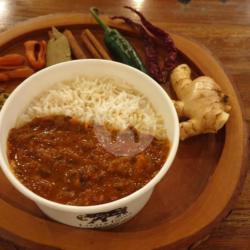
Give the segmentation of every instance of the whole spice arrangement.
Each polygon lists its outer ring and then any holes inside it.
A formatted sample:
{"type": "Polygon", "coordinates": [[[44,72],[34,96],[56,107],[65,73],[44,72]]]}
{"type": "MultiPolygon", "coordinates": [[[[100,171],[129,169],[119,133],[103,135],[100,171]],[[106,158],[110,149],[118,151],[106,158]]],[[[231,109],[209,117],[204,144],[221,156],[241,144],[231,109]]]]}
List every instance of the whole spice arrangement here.
{"type": "Polygon", "coordinates": [[[98,11],[96,8],[92,8],[91,7],[90,12],[97,22],[102,28],[104,31],[104,42],[109,51],[115,60],[126,64],[134,67],[146,73],[147,73],[147,71],[140,58],[135,50],[125,37],[122,36],[118,30],[114,29],[112,29],[105,24],[99,17],[98,15],[98,11]]]}
{"type": "MultiPolygon", "coordinates": [[[[180,139],[184,140],[195,135],[206,133],[215,133],[226,123],[229,117],[230,106],[228,102],[228,98],[221,90],[219,86],[212,78],[205,76],[199,77],[192,81],[191,78],[191,70],[187,64],[180,64],[177,49],[171,37],[168,33],[149,22],[142,13],[129,6],[124,7],[137,15],[140,19],[141,23],[136,22],[131,19],[124,16],[114,16],[110,18],[113,20],[122,20],[138,34],[143,42],[145,55],[145,66],[136,51],[125,37],[116,29],[109,27],[100,19],[98,9],[94,8],[89,9],[91,14],[104,31],[103,40],[108,52],[98,39],[96,35],[87,28],[80,32],[81,45],[70,29],[65,29],[63,33],[59,32],[54,26],[49,32],[49,41],[41,40],[29,40],[24,43],[25,55],[15,54],[8,54],[0,57],[0,82],[6,82],[18,79],[24,79],[32,75],[35,71],[54,64],[71,60],[71,52],[74,59],[93,58],[111,60],[113,59],[134,67],[148,74],[152,77],[160,84],[164,84],[170,81],[178,99],[173,101],[179,117],[184,117],[189,119],[180,123],[180,139]]],[[[9,95],[0,89],[0,107],[9,95]]]]}

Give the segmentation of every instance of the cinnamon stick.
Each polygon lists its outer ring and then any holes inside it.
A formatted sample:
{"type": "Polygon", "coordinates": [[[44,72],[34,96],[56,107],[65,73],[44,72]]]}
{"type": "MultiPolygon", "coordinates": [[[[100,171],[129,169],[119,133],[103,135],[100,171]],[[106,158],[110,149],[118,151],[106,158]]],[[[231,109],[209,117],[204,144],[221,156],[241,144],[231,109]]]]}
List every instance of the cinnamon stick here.
{"type": "Polygon", "coordinates": [[[96,49],[102,57],[104,59],[111,60],[111,58],[101,44],[96,38],[93,34],[89,29],[85,29],[84,31],[89,40],[90,40],[96,49]]]}
{"type": "Polygon", "coordinates": [[[102,59],[101,55],[100,54],[96,49],[88,38],[85,32],[82,32],[81,34],[81,38],[84,44],[88,50],[94,58],[102,59]]]}
{"type": "Polygon", "coordinates": [[[91,54],[94,58],[104,59],[111,60],[111,58],[101,44],[90,31],[91,30],[86,29],[81,33],[81,37],[83,41],[83,42],[91,54]]]}
{"type": "Polygon", "coordinates": [[[64,32],[64,34],[67,38],[69,43],[74,56],[78,59],[82,59],[87,58],[87,57],[81,48],[79,44],[70,30],[66,29],[64,32]]]}

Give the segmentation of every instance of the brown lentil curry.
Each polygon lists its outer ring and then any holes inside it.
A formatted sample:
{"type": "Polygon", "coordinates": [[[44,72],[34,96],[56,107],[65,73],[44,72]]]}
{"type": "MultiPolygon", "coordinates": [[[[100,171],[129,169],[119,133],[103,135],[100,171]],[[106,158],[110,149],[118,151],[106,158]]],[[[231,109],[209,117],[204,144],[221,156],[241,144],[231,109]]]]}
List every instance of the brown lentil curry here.
{"type": "Polygon", "coordinates": [[[97,138],[96,127],[92,125],[85,124],[66,116],[47,116],[49,117],[37,118],[19,128],[13,128],[10,132],[8,139],[8,153],[9,161],[17,178],[28,188],[37,194],[47,199],[60,203],[74,205],[95,205],[110,202],[126,196],[141,188],[153,178],[163,165],[169,152],[169,144],[168,140],[159,140],[153,137],[145,149],[137,154],[117,155],[117,152],[128,151],[131,145],[131,139],[129,131],[133,131],[135,141],[140,138],[139,142],[144,141],[150,137],[147,135],[139,134],[135,129],[130,128],[119,133],[116,130],[112,131],[112,139],[110,144],[120,142],[116,148],[115,154],[105,148],[103,141],[97,138]]]}

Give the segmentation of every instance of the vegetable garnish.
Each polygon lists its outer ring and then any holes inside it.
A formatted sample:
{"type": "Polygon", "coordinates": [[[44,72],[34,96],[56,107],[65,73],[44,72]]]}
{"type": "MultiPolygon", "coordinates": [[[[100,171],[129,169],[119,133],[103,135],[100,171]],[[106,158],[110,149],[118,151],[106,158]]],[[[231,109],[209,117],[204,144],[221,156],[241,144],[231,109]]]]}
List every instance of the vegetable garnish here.
{"type": "Polygon", "coordinates": [[[47,43],[45,40],[39,41],[33,40],[29,40],[24,43],[25,51],[26,56],[32,68],[37,69],[37,70],[42,68],[45,66],[46,62],[46,51],[47,43]]]}
{"type": "Polygon", "coordinates": [[[94,7],[90,8],[90,12],[97,22],[102,28],[104,31],[104,42],[109,51],[115,60],[126,64],[134,67],[146,73],[147,73],[147,71],[141,60],[136,52],[132,46],[128,41],[128,40],[121,35],[118,30],[114,29],[112,29],[109,27],[99,18],[98,13],[98,9],[94,7]]]}

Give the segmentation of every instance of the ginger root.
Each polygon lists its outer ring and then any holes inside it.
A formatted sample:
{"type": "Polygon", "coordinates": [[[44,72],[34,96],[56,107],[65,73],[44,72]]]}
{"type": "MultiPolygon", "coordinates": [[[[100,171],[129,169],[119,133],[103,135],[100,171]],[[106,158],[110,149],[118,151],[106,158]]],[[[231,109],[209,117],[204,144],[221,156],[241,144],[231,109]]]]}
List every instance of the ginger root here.
{"type": "Polygon", "coordinates": [[[207,133],[216,133],[221,128],[222,128],[229,118],[229,112],[231,107],[228,103],[228,98],[222,91],[218,84],[211,78],[206,76],[201,76],[191,81],[191,71],[188,65],[184,64],[181,64],[174,69],[171,74],[171,82],[174,90],[179,100],[174,102],[175,107],[179,117],[185,117],[190,119],[180,123],[180,139],[182,140],[197,135],[207,133]]]}

